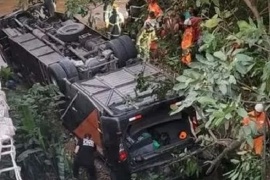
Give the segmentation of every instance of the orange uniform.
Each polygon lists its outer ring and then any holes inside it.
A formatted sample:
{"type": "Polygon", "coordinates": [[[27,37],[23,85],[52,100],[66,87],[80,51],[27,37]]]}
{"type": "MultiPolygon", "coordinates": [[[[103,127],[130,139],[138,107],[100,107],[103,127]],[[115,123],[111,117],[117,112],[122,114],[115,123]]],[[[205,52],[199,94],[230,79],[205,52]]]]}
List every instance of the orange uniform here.
{"type": "Polygon", "coordinates": [[[148,11],[151,12],[151,11],[155,13],[155,17],[160,17],[158,16],[162,15],[163,12],[159,5],[158,6],[157,2],[150,2],[148,5],[148,11]]]}
{"type": "Polygon", "coordinates": [[[182,63],[186,64],[187,65],[191,63],[191,48],[193,44],[194,32],[194,31],[193,27],[187,27],[184,32],[183,37],[181,44],[182,51],[182,55],[181,59],[182,63]]]}
{"type": "Polygon", "coordinates": [[[194,38],[193,40],[195,44],[197,41],[198,41],[201,34],[201,31],[200,24],[202,20],[202,18],[200,17],[192,17],[190,18],[192,26],[194,29],[194,38]]]}
{"type": "MultiPolygon", "coordinates": [[[[258,130],[262,130],[264,127],[264,123],[266,114],[263,112],[258,115],[256,115],[255,111],[252,111],[248,113],[249,116],[244,118],[242,122],[244,126],[245,125],[249,125],[250,121],[254,121],[256,123],[257,129],[258,130]]],[[[264,137],[263,135],[256,138],[255,137],[253,143],[253,147],[254,149],[256,154],[260,155],[262,154],[263,146],[264,137]]],[[[267,124],[269,127],[269,121],[267,118],[267,124]]]]}

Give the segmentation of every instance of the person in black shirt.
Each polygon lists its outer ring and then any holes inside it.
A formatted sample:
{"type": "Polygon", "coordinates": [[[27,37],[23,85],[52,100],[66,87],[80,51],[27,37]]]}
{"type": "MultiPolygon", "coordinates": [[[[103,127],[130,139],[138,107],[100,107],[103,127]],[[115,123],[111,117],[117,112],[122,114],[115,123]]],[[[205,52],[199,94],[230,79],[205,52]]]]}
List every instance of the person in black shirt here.
{"type": "Polygon", "coordinates": [[[78,178],[79,174],[79,170],[81,166],[82,167],[86,169],[89,175],[89,180],[95,180],[96,178],[96,171],[94,163],[94,153],[96,150],[96,146],[94,142],[91,137],[93,137],[89,134],[85,134],[84,138],[83,139],[79,139],[76,147],[74,152],[75,152],[76,155],[74,159],[73,170],[73,174],[75,178],[78,178]]]}

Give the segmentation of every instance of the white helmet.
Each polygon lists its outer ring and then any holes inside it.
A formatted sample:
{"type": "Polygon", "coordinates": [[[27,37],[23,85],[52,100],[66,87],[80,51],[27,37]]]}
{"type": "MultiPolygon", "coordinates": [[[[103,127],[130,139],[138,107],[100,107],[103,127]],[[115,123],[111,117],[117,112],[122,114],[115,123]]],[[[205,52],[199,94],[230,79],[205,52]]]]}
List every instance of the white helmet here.
{"type": "Polygon", "coordinates": [[[191,24],[191,20],[189,18],[184,21],[184,25],[186,25],[190,26],[191,24]]]}
{"type": "Polygon", "coordinates": [[[263,112],[264,111],[264,107],[263,104],[256,104],[255,107],[255,111],[259,112],[263,112]]]}

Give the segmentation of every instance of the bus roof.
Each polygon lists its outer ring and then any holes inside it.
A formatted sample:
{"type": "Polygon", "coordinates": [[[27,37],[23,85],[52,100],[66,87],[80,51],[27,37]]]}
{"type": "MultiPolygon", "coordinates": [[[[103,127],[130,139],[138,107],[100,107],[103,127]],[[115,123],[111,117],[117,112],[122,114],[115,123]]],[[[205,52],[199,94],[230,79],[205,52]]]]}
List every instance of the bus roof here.
{"type": "Polygon", "coordinates": [[[139,109],[140,107],[157,101],[157,96],[153,94],[153,86],[149,86],[146,91],[140,92],[136,91],[137,81],[138,74],[142,72],[144,77],[148,77],[155,80],[155,82],[150,81],[152,85],[157,84],[157,81],[167,78],[159,69],[148,63],[140,63],[125,67],[116,71],[105,74],[97,75],[91,79],[73,83],[76,87],[85,93],[93,100],[96,105],[105,110],[109,111],[108,113],[112,115],[117,115],[117,114],[136,109],[139,109]]]}

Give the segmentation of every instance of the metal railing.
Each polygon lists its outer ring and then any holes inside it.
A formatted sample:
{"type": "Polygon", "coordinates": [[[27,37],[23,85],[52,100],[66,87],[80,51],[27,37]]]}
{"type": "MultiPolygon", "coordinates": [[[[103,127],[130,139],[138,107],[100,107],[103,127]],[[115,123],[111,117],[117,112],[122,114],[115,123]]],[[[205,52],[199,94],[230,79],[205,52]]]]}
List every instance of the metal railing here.
{"type": "Polygon", "coordinates": [[[10,118],[9,117],[9,112],[8,114],[9,107],[6,101],[6,97],[5,93],[1,90],[1,82],[0,85],[0,165],[1,163],[0,172],[0,180],[1,178],[1,174],[4,173],[8,173],[11,171],[13,171],[15,175],[16,180],[22,180],[21,176],[20,175],[20,171],[21,167],[17,166],[15,159],[16,159],[16,149],[14,145],[14,142],[13,137],[15,134],[15,128],[13,125],[12,119],[10,118]],[[8,157],[6,156],[10,156],[11,165],[5,165],[5,163],[2,163],[4,158],[5,159],[8,157]]]}

